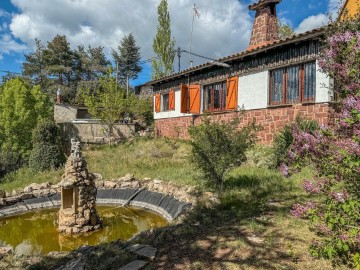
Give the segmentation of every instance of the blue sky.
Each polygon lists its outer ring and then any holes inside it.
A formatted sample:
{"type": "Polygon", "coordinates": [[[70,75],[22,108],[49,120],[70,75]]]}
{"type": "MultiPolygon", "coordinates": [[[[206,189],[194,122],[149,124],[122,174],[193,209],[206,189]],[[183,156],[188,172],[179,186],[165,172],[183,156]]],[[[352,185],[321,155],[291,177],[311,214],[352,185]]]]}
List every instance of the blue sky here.
{"type": "MultiPolygon", "coordinates": [[[[111,58],[110,54],[111,48],[115,48],[124,35],[133,32],[137,42],[141,49],[142,58],[147,59],[153,56],[152,41],[156,33],[157,17],[157,6],[161,0],[12,0],[0,0],[0,71],[20,72],[24,59],[23,55],[32,51],[35,38],[39,38],[44,44],[49,41],[57,34],[66,35],[73,49],[79,44],[95,46],[103,46],[107,56],[111,58]]],[[[211,58],[217,58],[232,54],[246,49],[250,36],[254,13],[248,10],[248,5],[257,1],[253,0],[198,0],[194,1],[200,14],[200,18],[195,18],[192,39],[192,51],[211,58]]],[[[340,0],[283,0],[277,7],[278,16],[282,22],[289,24],[297,32],[303,32],[323,25],[328,21],[327,13],[335,13],[340,4],[340,0]]],[[[168,0],[171,20],[172,33],[176,40],[176,49],[178,46],[189,51],[193,0],[168,0]]],[[[143,66],[143,71],[132,85],[137,85],[145,82],[150,79],[151,68],[149,64],[143,66]]],[[[189,55],[182,55],[181,65],[182,69],[188,67],[189,55]]],[[[205,60],[196,58],[194,64],[200,64],[205,60]]],[[[177,67],[177,58],[174,65],[177,67]]],[[[6,73],[1,72],[0,77],[6,73]]]]}

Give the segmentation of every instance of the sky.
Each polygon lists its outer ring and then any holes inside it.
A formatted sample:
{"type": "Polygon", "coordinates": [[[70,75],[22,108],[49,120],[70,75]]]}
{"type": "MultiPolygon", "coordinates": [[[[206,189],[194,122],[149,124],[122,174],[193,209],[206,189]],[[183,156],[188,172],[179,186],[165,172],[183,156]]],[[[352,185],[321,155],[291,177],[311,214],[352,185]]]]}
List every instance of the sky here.
{"type": "MultiPolygon", "coordinates": [[[[152,45],[157,29],[157,10],[160,0],[0,0],[0,76],[5,75],[4,71],[21,72],[24,55],[33,51],[35,38],[40,39],[45,45],[57,35],[66,35],[73,50],[79,45],[102,46],[108,58],[111,59],[111,49],[116,48],[123,36],[133,32],[138,47],[140,46],[142,59],[146,60],[154,56],[152,45]]],[[[248,47],[255,12],[248,10],[248,5],[258,0],[168,0],[172,34],[176,41],[176,47],[189,51],[191,40],[193,53],[215,59],[243,51],[248,47]],[[195,3],[199,16],[193,19],[193,9],[195,3]],[[191,28],[193,33],[191,38],[191,28]]],[[[335,16],[342,0],[283,0],[277,7],[277,13],[281,22],[290,25],[298,34],[324,25],[328,22],[328,14],[335,16]]],[[[143,70],[137,80],[130,82],[134,86],[150,81],[151,64],[143,64],[143,70]]],[[[181,53],[181,70],[189,67],[189,54],[181,53]]],[[[198,57],[193,57],[194,66],[208,61],[198,57]]],[[[176,72],[178,68],[177,56],[174,62],[176,72]]]]}

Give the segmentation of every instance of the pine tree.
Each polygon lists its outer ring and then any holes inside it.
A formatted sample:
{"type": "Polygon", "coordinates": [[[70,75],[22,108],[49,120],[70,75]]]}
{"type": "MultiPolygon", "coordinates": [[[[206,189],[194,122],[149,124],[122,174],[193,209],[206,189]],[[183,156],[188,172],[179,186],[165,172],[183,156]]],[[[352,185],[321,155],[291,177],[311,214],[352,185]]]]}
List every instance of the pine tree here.
{"type": "Polygon", "coordinates": [[[120,83],[124,85],[126,83],[128,84],[128,79],[136,79],[139,73],[141,72],[142,68],[139,63],[141,58],[140,53],[140,47],[136,45],[135,39],[132,33],[128,34],[130,35],[125,35],[122,39],[118,47],[118,51],[112,50],[112,54],[115,62],[118,67],[118,78],[120,83]]]}
{"type": "Polygon", "coordinates": [[[152,79],[154,79],[169,75],[174,72],[173,65],[175,54],[175,39],[171,38],[170,19],[168,8],[167,0],[162,0],[158,7],[158,20],[157,33],[154,39],[153,44],[153,48],[155,53],[158,57],[152,59],[152,67],[153,71],[152,75],[152,79]]]}
{"type": "Polygon", "coordinates": [[[32,83],[37,84],[41,87],[42,91],[45,91],[49,83],[49,79],[47,75],[46,66],[46,62],[44,58],[44,53],[45,47],[41,42],[39,39],[35,39],[35,49],[33,53],[27,54],[24,55],[26,60],[23,64],[23,76],[28,77],[34,82],[32,83]]]}

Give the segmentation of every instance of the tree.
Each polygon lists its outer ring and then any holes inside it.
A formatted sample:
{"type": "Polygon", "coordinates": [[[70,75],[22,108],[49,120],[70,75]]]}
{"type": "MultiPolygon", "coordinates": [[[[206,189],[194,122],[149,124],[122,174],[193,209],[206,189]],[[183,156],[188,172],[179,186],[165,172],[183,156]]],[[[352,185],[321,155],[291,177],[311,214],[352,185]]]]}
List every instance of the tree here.
{"type": "Polygon", "coordinates": [[[284,23],[283,25],[280,21],[279,19],[278,21],[278,33],[279,39],[284,39],[292,37],[295,33],[292,28],[288,25],[284,23]]]}
{"type": "Polygon", "coordinates": [[[74,100],[76,93],[76,83],[74,69],[74,65],[76,62],[76,56],[72,50],[71,51],[70,45],[65,35],[63,36],[57,35],[52,41],[48,42],[47,47],[44,51],[43,56],[46,63],[46,71],[49,78],[51,78],[52,82],[51,86],[48,87],[48,91],[50,96],[54,96],[57,89],[59,88],[62,90],[63,100],[66,101],[70,101],[74,100]]]}
{"type": "Polygon", "coordinates": [[[0,90],[0,145],[1,151],[9,151],[14,153],[23,159],[27,159],[32,146],[31,139],[33,129],[39,121],[51,117],[51,105],[46,95],[42,93],[39,86],[32,86],[24,80],[20,78],[16,78],[10,80],[3,85],[0,90]]]}
{"type": "Polygon", "coordinates": [[[60,167],[65,161],[65,157],[61,147],[60,128],[51,120],[46,120],[38,123],[38,124],[34,130],[32,136],[33,148],[31,152],[29,162],[29,166],[33,169],[37,171],[43,171],[51,169],[60,167]]]}
{"type": "Polygon", "coordinates": [[[140,47],[136,46],[136,42],[134,37],[132,33],[128,34],[130,35],[125,35],[122,39],[118,47],[118,51],[112,50],[112,55],[117,66],[119,70],[118,75],[119,82],[124,85],[126,83],[128,89],[129,79],[136,79],[139,73],[141,72],[142,68],[139,63],[141,58],[140,53],[140,47]]]}
{"type": "Polygon", "coordinates": [[[206,116],[199,125],[190,126],[188,130],[191,137],[192,155],[192,160],[202,172],[206,181],[211,185],[217,188],[218,192],[222,193],[224,179],[228,172],[233,168],[238,166],[246,160],[245,151],[255,143],[255,131],[258,127],[253,123],[239,130],[236,128],[239,122],[237,118],[230,122],[219,122],[206,116]]]}
{"type": "Polygon", "coordinates": [[[152,67],[153,71],[152,75],[152,79],[160,78],[161,77],[171,75],[174,71],[173,65],[175,54],[175,39],[171,38],[170,19],[168,8],[167,0],[162,0],[158,7],[158,20],[157,33],[154,39],[153,43],[153,47],[154,51],[157,56],[156,58],[152,58],[152,67]]]}
{"type": "Polygon", "coordinates": [[[99,80],[102,91],[96,95],[84,95],[84,103],[88,108],[91,115],[101,121],[101,123],[105,125],[108,138],[114,136],[114,126],[125,112],[126,110],[127,102],[125,93],[124,89],[119,87],[119,86],[116,82],[115,78],[108,74],[99,80]]]}
{"type": "Polygon", "coordinates": [[[47,64],[44,58],[44,52],[45,48],[44,46],[39,39],[35,39],[35,51],[29,54],[25,54],[25,61],[23,64],[23,75],[28,77],[31,78],[34,84],[40,85],[42,91],[46,91],[46,88],[49,84],[49,77],[48,79],[46,68],[47,64]]]}

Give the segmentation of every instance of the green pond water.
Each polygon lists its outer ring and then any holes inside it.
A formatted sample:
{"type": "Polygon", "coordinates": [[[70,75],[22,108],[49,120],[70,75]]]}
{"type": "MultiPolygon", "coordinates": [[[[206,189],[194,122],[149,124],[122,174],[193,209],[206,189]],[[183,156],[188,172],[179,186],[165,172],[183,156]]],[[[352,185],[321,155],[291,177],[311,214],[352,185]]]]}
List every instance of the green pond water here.
{"type": "Polygon", "coordinates": [[[117,239],[126,240],[143,231],[153,228],[164,226],[168,223],[163,217],[157,214],[143,209],[130,207],[97,206],[98,211],[103,220],[103,228],[97,231],[84,235],[65,235],[57,232],[57,214],[60,209],[45,209],[5,218],[0,218],[0,246],[13,246],[16,254],[33,254],[40,253],[45,254],[51,251],[69,251],[84,245],[96,245],[102,243],[109,242],[117,239]]]}

